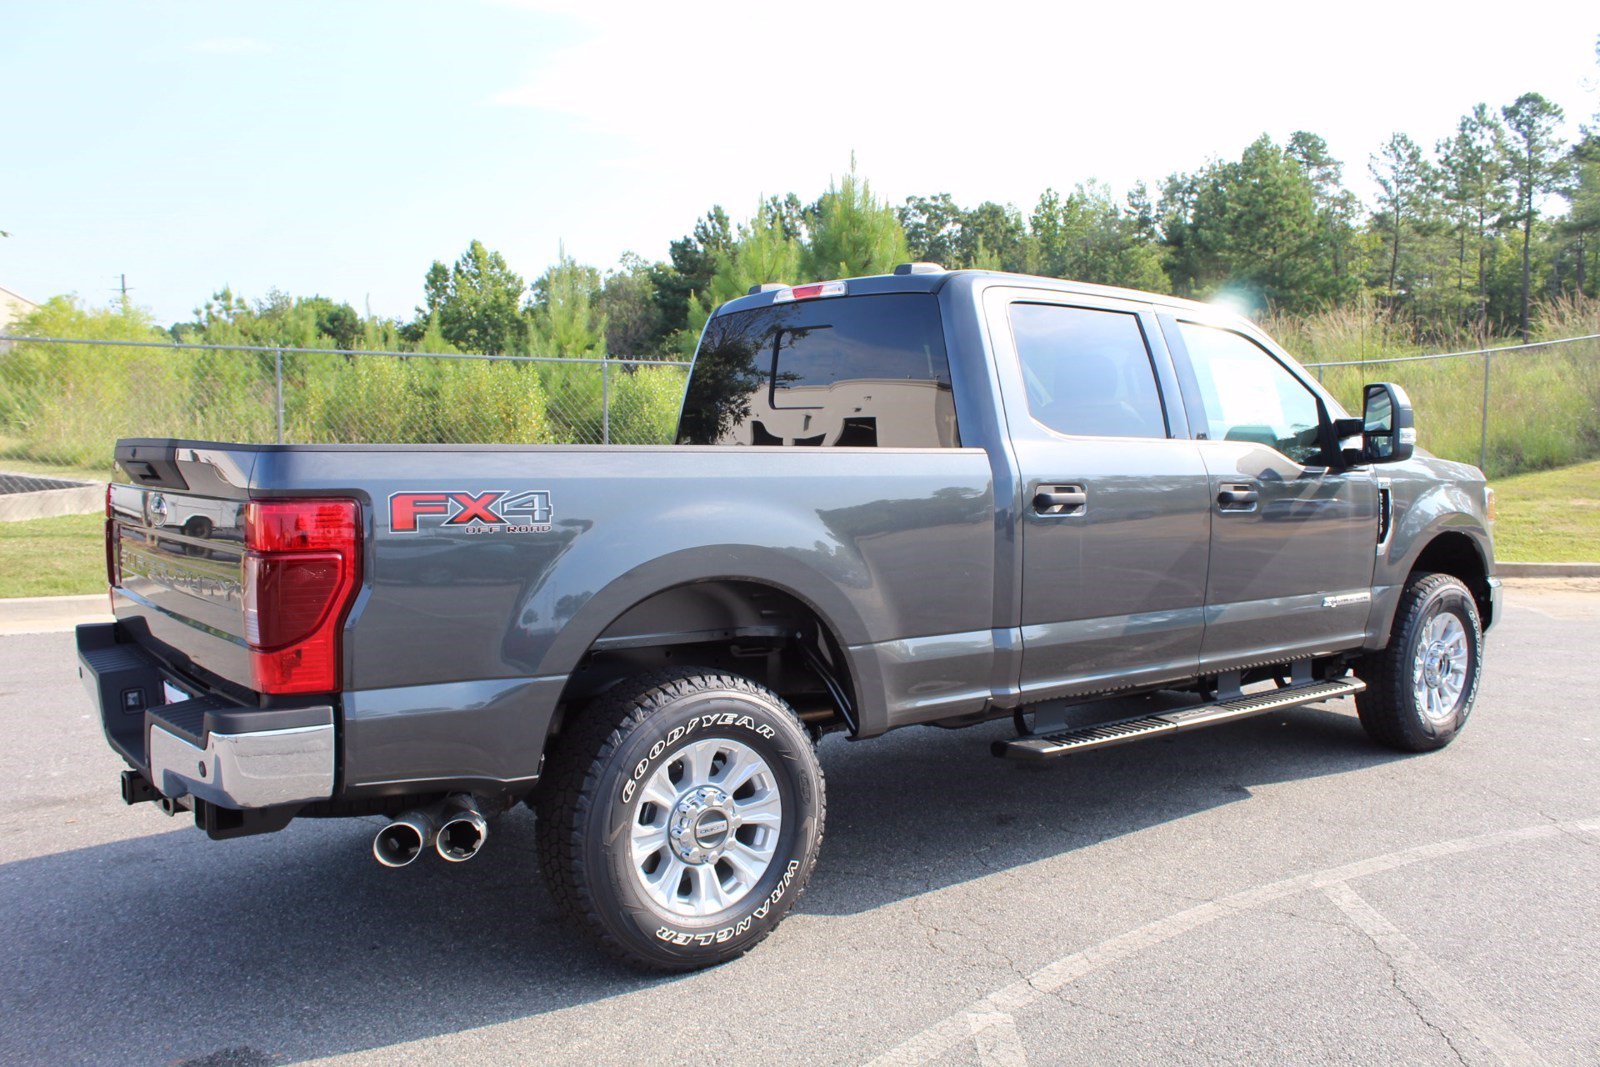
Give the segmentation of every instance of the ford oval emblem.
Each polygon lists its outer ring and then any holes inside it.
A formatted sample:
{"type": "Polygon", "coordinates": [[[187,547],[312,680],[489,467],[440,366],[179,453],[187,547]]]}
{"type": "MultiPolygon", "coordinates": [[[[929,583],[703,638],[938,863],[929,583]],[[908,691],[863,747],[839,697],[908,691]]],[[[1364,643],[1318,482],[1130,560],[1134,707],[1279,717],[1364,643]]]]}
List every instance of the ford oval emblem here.
{"type": "Polygon", "coordinates": [[[159,493],[155,493],[148,498],[146,508],[149,521],[153,527],[160,527],[166,524],[169,514],[169,506],[163,495],[159,493]]]}

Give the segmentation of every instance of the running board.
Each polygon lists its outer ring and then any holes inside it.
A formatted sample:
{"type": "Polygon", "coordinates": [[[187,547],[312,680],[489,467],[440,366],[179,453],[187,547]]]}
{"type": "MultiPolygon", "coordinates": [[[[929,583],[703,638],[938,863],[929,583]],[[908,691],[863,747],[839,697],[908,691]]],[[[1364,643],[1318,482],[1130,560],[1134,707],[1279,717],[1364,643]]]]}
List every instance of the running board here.
{"type": "Polygon", "coordinates": [[[1100,748],[1237,720],[1264,713],[1354,694],[1365,689],[1365,683],[1355,678],[1281,688],[1224,702],[1200,705],[1155,715],[1137,717],[1036,735],[1026,735],[993,743],[992,749],[994,756],[1031,761],[1051,759],[1091,748],[1100,748]]]}

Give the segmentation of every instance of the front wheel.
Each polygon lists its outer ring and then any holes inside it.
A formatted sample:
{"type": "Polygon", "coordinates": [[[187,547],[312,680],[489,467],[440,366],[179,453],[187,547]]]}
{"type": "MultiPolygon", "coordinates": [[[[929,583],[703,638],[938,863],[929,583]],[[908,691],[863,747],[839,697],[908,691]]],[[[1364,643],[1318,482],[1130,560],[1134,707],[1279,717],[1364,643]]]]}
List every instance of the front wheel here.
{"type": "Polygon", "coordinates": [[[1404,751],[1418,752],[1439,749],[1450,743],[1466,723],[1475,702],[1481,673],[1483,637],[1477,604],[1468,588],[1453,576],[1435,573],[1413,574],[1403,591],[1388,646],[1359,663],[1356,671],[1369,687],[1355,698],[1360,720],[1369,736],[1381,744],[1404,751]]]}
{"type": "Polygon", "coordinates": [[[781,697],[745,678],[710,670],[684,670],[644,676],[622,684],[577,716],[554,750],[536,802],[538,855],[552,893],[564,912],[614,954],[635,965],[679,971],[713,965],[741,955],[763,939],[793,907],[810,876],[822,839],[825,803],[822,773],[805,729],[781,697]]]}

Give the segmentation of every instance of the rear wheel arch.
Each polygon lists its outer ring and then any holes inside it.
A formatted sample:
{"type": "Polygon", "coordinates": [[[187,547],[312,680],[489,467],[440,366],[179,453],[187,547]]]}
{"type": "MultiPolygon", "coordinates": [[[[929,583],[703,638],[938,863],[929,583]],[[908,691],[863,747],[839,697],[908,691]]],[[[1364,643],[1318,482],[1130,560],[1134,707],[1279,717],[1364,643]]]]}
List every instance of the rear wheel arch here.
{"type": "Polygon", "coordinates": [[[847,722],[824,678],[835,681],[854,717],[861,707],[857,677],[838,626],[815,605],[792,590],[764,580],[745,578],[721,578],[677,583],[657,590],[618,611],[591,639],[568,675],[545,748],[559,747],[559,734],[585,711],[585,706],[633,678],[691,663],[736,673],[772,690],[794,706],[813,730],[835,728],[847,722]]]}

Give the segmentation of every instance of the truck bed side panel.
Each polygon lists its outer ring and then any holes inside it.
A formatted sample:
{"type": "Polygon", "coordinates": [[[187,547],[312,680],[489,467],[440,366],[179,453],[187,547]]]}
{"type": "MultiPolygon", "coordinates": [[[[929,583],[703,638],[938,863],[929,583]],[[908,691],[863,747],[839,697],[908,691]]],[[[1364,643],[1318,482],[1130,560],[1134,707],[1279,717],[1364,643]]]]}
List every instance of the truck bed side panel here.
{"type": "MultiPolygon", "coordinates": [[[[411,740],[416,724],[448,721],[452,766],[503,778],[535,774],[549,705],[594,638],[624,611],[654,593],[689,582],[732,577],[774,585],[813,605],[857,657],[874,657],[886,645],[895,682],[917,692],[918,718],[930,717],[943,699],[961,710],[987,691],[989,662],[976,648],[988,642],[994,585],[993,505],[988,457],[980,450],[653,448],[304,448],[264,451],[257,459],[252,492],[359,492],[374,508],[365,593],[352,612],[346,635],[346,730],[361,739],[345,769],[347,785],[392,781],[395,769],[415,764],[411,740]],[[505,501],[532,491],[549,493],[548,528],[502,533],[479,522],[451,526],[429,513],[412,530],[396,529],[390,501],[397,494],[503,493],[505,501]],[[508,705],[497,682],[519,682],[531,728],[507,731],[508,705]],[[957,641],[911,640],[963,634],[957,641]]],[[[863,734],[893,726],[881,696],[863,681],[863,734]]]]}

